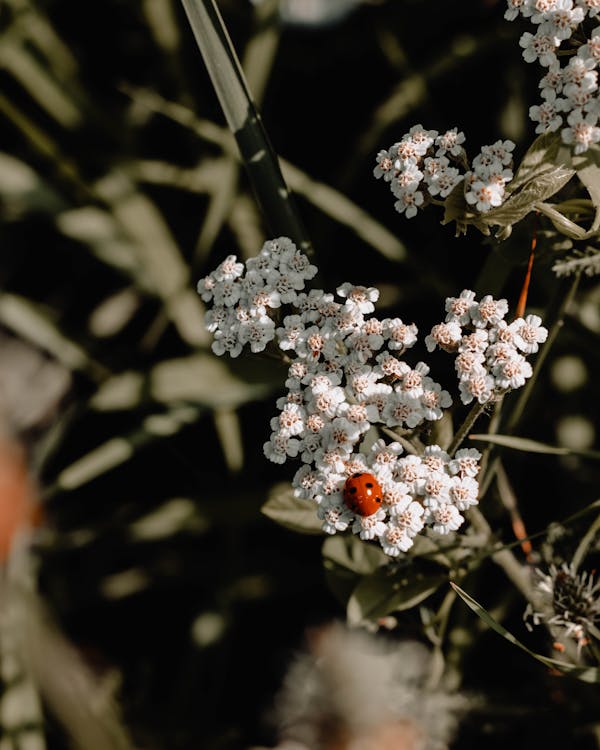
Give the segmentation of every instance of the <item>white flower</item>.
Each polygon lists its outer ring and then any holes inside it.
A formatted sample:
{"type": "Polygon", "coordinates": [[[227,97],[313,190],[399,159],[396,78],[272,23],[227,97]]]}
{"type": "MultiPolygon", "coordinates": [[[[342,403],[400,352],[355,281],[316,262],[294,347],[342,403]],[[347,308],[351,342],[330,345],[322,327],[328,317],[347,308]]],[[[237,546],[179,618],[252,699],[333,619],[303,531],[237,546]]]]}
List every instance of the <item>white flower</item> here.
{"type": "Polygon", "coordinates": [[[291,436],[296,436],[301,434],[305,428],[305,424],[306,412],[304,408],[294,403],[287,403],[281,411],[279,415],[271,420],[271,429],[281,431],[281,433],[291,436]]]}
{"type": "Polygon", "coordinates": [[[432,444],[425,448],[422,460],[424,465],[431,471],[443,472],[449,464],[450,458],[447,452],[438,445],[432,444]]]}
{"type": "Polygon", "coordinates": [[[403,351],[411,347],[416,343],[417,339],[418,330],[415,324],[406,324],[399,318],[383,319],[383,329],[382,333],[384,337],[388,342],[388,348],[392,351],[403,351]]]}
{"type": "Polygon", "coordinates": [[[523,47],[523,57],[526,62],[532,63],[538,61],[543,67],[549,67],[557,63],[557,58],[555,52],[556,47],[560,45],[560,40],[556,36],[543,34],[538,32],[534,36],[529,32],[525,32],[521,37],[519,41],[520,46],[523,47]]]}
{"type": "Polygon", "coordinates": [[[546,341],[548,334],[548,330],[541,325],[542,321],[540,317],[536,315],[527,315],[524,321],[520,319],[512,324],[516,326],[516,333],[514,339],[517,348],[526,354],[536,353],[539,348],[539,344],[546,341]]]}
{"type": "Polygon", "coordinates": [[[386,515],[383,509],[379,508],[376,512],[368,516],[364,516],[356,515],[352,528],[353,533],[358,534],[361,539],[366,540],[372,540],[380,536],[385,532],[386,526],[384,522],[386,515]]]}
{"type": "Polygon", "coordinates": [[[513,21],[518,17],[519,13],[525,17],[531,16],[532,12],[531,6],[532,0],[507,0],[508,7],[504,14],[504,18],[509,21],[513,21]]]}
{"type": "Polygon", "coordinates": [[[337,417],[327,424],[323,431],[322,436],[323,445],[328,449],[338,449],[347,453],[351,453],[355,445],[359,440],[362,434],[360,428],[356,424],[351,422],[343,417],[337,417]]]}
{"type": "Polygon", "coordinates": [[[316,276],[318,270],[316,266],[312,264],[306,255],[294,246],[291,246],[286,253],[282,254],[281,260],[279,268],[284,273],[288,272],[299,275],[306,281],[310,280],[316,276]]]}
{"type": "Polygon", "coordinates": [[[340,532],[346,531],[355,516],[343,503],[339,496],[326,498],[318,507],[317,512],[318,517],[323,521],[322,528],[326,533],[332,535],[339,531],[340,532]]]}
{"type": "Polygon", "coordinates": [[[440,471],[430,471],[423,479],[418,487],[419,494],[424,496],[424,506],[431,508],[435,508],[442,504],[448,503],[451,483],[451,478],[447,473],[440,471]]]}
{"type": "MultiPolygon", "coordinates": [[[[579,8],[573,8],[572,0],[556,0],[555,6],[551,11],[541,14],[539,32],[545,34],[555,37],[559,40],[562,40],[570,38],[574,29],[583,21],[585,15],[583,9],[579,8]]],[[[536,23],[536,16],[532,16],[532,22],[536,23]]]]}
{"type": "Polygon", "coordinates": [[[562,129],[562,138],[565,143],[573,146],[573,150],[576,155],[587,151],[591,144],[596,143],[600,141],[600,128],[596,127],[597,118],[594,114],[590,113],[584,116],[581,110],[577,109],[570,113],[567,119],[570,127],[562,129]]]}
{"type": "Polygon", "coordinates": [[[295,474],[292,480],[292,485],[294,488],[294,496],[300,499],[310,500],[315,499],[321,486],[320,475],[317,471],[314,471],[308,463],[304,463],[295,474]]]}
{"type": "Polygon", "coordinates": [[[388,352],[385,351],[375,357],[378,365],[373,368],[373,371],[381,377],[386,377],[395,380],[399,379],[405,375],[410,369],[408,365],[388,352]]]}
{"type": "Polygon", "coordinates": [[[462,145],[465,141],[465,136],[463,132],[458,132],[456,127],[435,138],[435,145],[439,147],[435,156],[441,156],[448,152],[454,156],[460,156],[463,151],[462,145]]]}
{"type": "Polygon", "coordinates": [[[458,350],[461,353],[469,352],[478,353],[484,353],[489,343],[489,331],[483,328],[478,328],[470,334],[463,335],[458,350]]]}
{"type": "Polygon", "coordinates": [[[456,476],[452,478],[449,495],[451,501],[459,511],[463,511],[478,503],[479,484],[475,479],[470,476],[460,477],[456,476]]]}
{"type": "Polygon", "coordinates": [[[438,134],[436,130],[426,130],[422,125],[418,124],[411,127],[407,135],[413,143],[417,144],[421,154],[425,154],[429,148],[433,145],[434,141],[438,134]]]}
{"type": "Polygon", "coordinates": [[[284,463],[288,457],[295,457],[298,453],[300,445],[300,441],[280,431],[272,432],[270,440],[263,444],[263,451],[266,457],[271,461],[275,463],[284,463]]]}
{"type": "Polygon", "coordinates": [[[439,195],[443,198],[447,197],[458,184],[464,179],[464,175],[460,174],[459,170],[454,167],[446,167],[438,173],[435,180],[428,185],[428,190],[431,196],[439,195]]]}
{"type": "Polygon", "coordinates": [[[394,516],[393,523],[397,524],[400,528],[404,529],[405,533],[412,537],[416,536],[424,528],[424,510],[421,504],[417,501],[413,501],[401,512],[394,516]]]}
{"type": "Polygon", "coordinates": [[[392,479],[383,479],[380,483],[382,488],[383,496],[383,503],[384,507],[388,512],[391,518],[403,512],[410,504],[414,499],[407,484],[401,482],[397,482],[392,479]]]}
{"type": "MultiPolygon", "coordinates": [[[[581,46],[578,50],[577,54],[585,60],[592,59],[596,64],[600,62],[600,26],[593,30],[591,38],[588,39],[586,44],[581,46]]],[[[600,0],[599,0],[598,8],[600,12],[600,0]]]]}
{"type": "Polygon", "coordinates": [[[400,213],[405,213],[406,218],[412,218],[417,214],[418,208],[424,203],[424,197],[422,192],[416,190],[404,189],[398,192],[397,196],[398,200],[394,204],[395,209],[400,213]]]}
{"type": "Polygon", "coordinates": [[[432,328],[431,332],[425,339],[425,344],[428,351],[431,352],[438,346],[446,352],[452,352],[457,350],[462,336],[462,330],[460,324],[455,320],[450,320],[449,322],[439,323],[432,328]]]}
{"type": "Polygon", "coordinates": [[[413,455],[409,455],[399,459],[395,467],[393,475],[396,480],[407,484],[412,490],[416,491],[419,481],[424,477],[428,470],[419,456],[413,455]]]}
{"type": "Polygon", "coordinates": [[[489,402],[493,396],[495,384],[494,378],[484,370],[478,370],[462,378],[459,383],[459,388],[462,401],[465,405],[471,403],[475,398],[481,405],[489,402]]]}
{"type": "Polygon", "coordinates": [[[480,179],[476,179],[471,183],[469,191],[465,194],[465,198],[468,203],[475,206],[476,210],[480,212],[486,212],[502,204],[504,195],[504,187],[496,183],[491,183],[485,182],[480,179]]]}
{"type": "Polygon", "coordinates": [[[458,529],[464,521],[463,517],[456,506],[448,503],[439,505],[431,511],[433,523],[433,531],[440,534],[447,534],[458,529]]]}
{"type": "Polygon", "coordinates": [[[215,305],[220,306],[232,307],[236,305],[240,299],[242,291],[241,285],[232,280],[225,280],[217,283],[213,291],[213,299],[215,305]]]}
{"type": "Polygon", "coordinates": [[[391,181],[396,171],[394,165],[395,155],[386,150],[380,150],[376,157],[376,165],[373,170],[373,173],[376,179],[380,179],[382,176],[385,181],[391,181]]]}
{"type": "Polygon", "coordinates": [[[446,322],[455,322],[462,326],[467,324],[471,321],[470,314],[471,308],[476,304],[475,299],[475,292],[465,288],[458,297],[448,297],[445,302],[446,322]]]}
{"type": "Polygon", "coordinates": [[[346,298],[346,304],[352,309],[358,309],[361,313],[366,314],[373,312],[375,308],[373,303],[377,301],[379,297],[379,290],[373,287],[356,286],[350,283],[346,282],[336,289],[337,293],[341,298],[346,298]]]}
{"type": "Polygon", "coordinates": [[[266,316],[258,316],[260,317],[251,318],[248,322],[241,325],[239,335],[240,341],[244,344],[249,343],[252,353],[262,352],[268,343],[274,339],[275,335],[275,324],[273,320],[266,316]]]}
{"type": "Polygon", "coordinates": [[[377,408],[373,405],[364,402],[357,404],[351,404],[345,401],[339,405],[335,414],[339,417],[343,417],[354,424],[361,433],[368,431],[372,423],[379,421],[379,414],[377,408]]]}
{"type": "Polygon", "coordinates": [[[397,557],[401,552],[405,552],[413,546],[413,537],[410,536],[405,525],[396,523],[395,519],[391,519],[388,523],[383,534],[379,538],[380,543],[384,552],[391,557],[397,557]]]}
{"type": "Polygon", "coordinates": [[[537,122],[538,124],[535,129],[535,133],[542,134],[548,132],[554,132],[562,126],[563,122],[563,117],[559,114],[560,108],[557,101],[551,100],[542,102],[540,105],[534,105],[529,108],[529,117],[532,122],[537,122]]]}
{"type": "Polygon", "coordinates": [[[473,325],[478,328],[484,328],[487,326],[493,326],[503,319],[508,311],[508,303],[506,299],[494,300],[491,295],[485,295],[479,303],[470,310],[473,325]]]}
{"type": "Polygon", "coordinates": [[[308,404],[310,411],[318,413],[322,416],[330,419],[334,418],[341,403],[346,400],[346,394],[343,388],[337,386],[320,390],[312,394],[308,404]]]}
{"type": "Polygon", "coordinates": [[[497,386],[502,389],[515,389],[524,385],[526,379],[530,377],[532,373],[531,365],[527,362],[523,356],[518,354],[512,358],[498,363],[493,370],[497,386]]]}
{"type": "Polygon", "coordinates": [[[372,444],[370,452],[370,462],[373,466],[386,467],[393,467],[398,457],[404,450],[399,442],[386,443],[381,437],[372,444]]]}
{"type": "Polygon", "coordinates": [[[448,392],[442,389],[441,385],[435,382],[430,378],[425,378],[423,385],[423,392],[420,398],[420,402],[423,409],[423,413],[425,420],[434,421],[441,419],[443,415],[443,410],[451,406],[452,402],[452,398],[448,392]]]}
{"type": "Polygon", "coordinates": [[[461,477],[476,477],[479,471],[479,464],[482,454],[476,449],[460,449],[450,461],[448,467],[451,474],[455,475],[457,474],[461,477]]]}
{"type": "Polygon", "coordinates": [[[219,330],[215,331],[214,335],[214,339],[211,346],[212,351],[218,356],[228,353],[232,358],[236,358],[241,353],[243,346],[239,338],[237,330],[234,329],[226,333],[225,331],[219,330]]]}
{"type": "Polygon", "coordinates": [[[383,409],[381,416],[382,421],[390,428],[401,426],[406,426],[412,429],[421,424],[424,419],[424,413],[423,408],[418,398],[399,393],[396,391],[388,397],[387,402],[383,409]]]}
{"type": "Polygon", "coordinates": [[[471,374],[485,372],[484,364],[485,360],[484,354],[480,352],[466,351],[459,353],[455,360],[455,367],[459,379],[467,377],[471,374]]]}
{"type": "Polygon", "coordinates": [[[395,164],[399,167],[392,180],[390,185],[392,193],[397,197],[401,197],[402,190],[415,190],[423,179],[424,175],[418,168],[416,158],[411,157],[395,164]]]}
{"type": "Polygon", "coordinates": [[[237,257],[234,255],[229,255],[214,271],[212,275],[216,281],[220,282],[229,281],[233,281],[242,276],[244,269],[243,263],[237,261],[237,257]]]}
{"type": "Polygon", "coordinates": [[[362,365],[357,368],[355,372],[349,375],[347,379],[347,384],[353,398],[360,402],[366,400],[374,391],[378,378],[378,374],[368,365],[362,365]]]}
{"type": "Polygon", "coordinates": [[[400,382],[395,388],[396,391],[405,396],[415,399],[421,398],[423,391],[423,384],[424,378],[429,372],[429,367],[423,362],[418,362],[416,366],[405,373],[400,382]]]}

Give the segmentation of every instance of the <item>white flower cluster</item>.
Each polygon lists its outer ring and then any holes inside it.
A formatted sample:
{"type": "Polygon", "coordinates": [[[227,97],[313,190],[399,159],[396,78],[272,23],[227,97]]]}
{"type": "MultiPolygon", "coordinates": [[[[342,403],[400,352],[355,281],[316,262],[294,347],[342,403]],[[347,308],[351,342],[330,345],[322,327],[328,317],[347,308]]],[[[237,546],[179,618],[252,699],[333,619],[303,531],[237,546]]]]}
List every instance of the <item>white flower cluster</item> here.
{"type": "Polygon", "coordinates": [[[485,212],[501,204],[504,198],[506,185],[512,178],[512,152],[515,144],[510,141],[498,141],[492,145],[484,146],[469,166],[463,144],[466,136],[455,128],[440,135],[434,130],[426,130],[420,124],[414,126],[397,142],[388,149],[378,151],[373,175],[390,183],[390,189],[397,199],[394,205],[397,211],[411,218],[432,199],[446,199],[460,182],[464,180],[466,201],[480,212],[485,212]]]}
{"type": "Polygon", "coordinates": [[[525,32],[520,39],[524,59],[529,63],[538,62],[545,70],[539,84],[543,103],[531,107],[529,111],[530,120],[537,123],[536,133],[556,132],[560,127],[563,142],[572,146],[575,154],[585,152],[591,145],[600,141],[600,129],[597,125],[600,114],[600,102],[597,67],[600,62],[600,25],[593,29],[590,37],[586,36],[581,27],[585,17],[594,18],[600,13],[600,0],[511,0],[507,0],[509,5],[504,18],[512,21],[520,15],[528,19],[537,27],[535,33],[525,32]],[[582,38],[576,40],[567,64],[561,66],[558,51],[564,41],[571,39],[578,30],[582,38]]]}
{"type": "Polygon", "coordinates": [[[505,299],[495,300],[488,294],[478,302],[475,298],[475,293],[464,289],[458,298],[446,298],[446,321],[436,325],[424,341],[429,352],[437,347],[457,355],[455,362],[461,397],[464,404],[468,404],[474,400],[484,404],[511,390],[521,387],[532,374],[531,366],[525,356],[538,352],[539,344],[546,340],[549,331],[541,325],[541,317],[529,314],[526,318],[518,318],[509,324],[504,319],[509,307],[505,299]]]}
{"type": "Polygon", "coordinates": [[[323,530],[330,534],[345,531],[349,528],[363,540],[377,540],[386,554],[395,557],[411,548],[417,535],[428,527],[438,534],[447,534],[458,529],[465,520],[461,512],[478,503],[479,486],[477,480],[481,455],[476,449],[460,449],[453,459],[437,445],[426,446],[423,456],[411,455],[400,457],[403,448],[395,442],[386,445],[384,439],[378,439],[367,453],[349,454],[332,466],[321,461],[314,466],[304,465],[296,474],[293,481],[296,496],[316,502],[318,516],[323,522],[323,530]],[[381,506],[373,513],[366,515],[354,512],[345,504],[343,490],[347,479],[363,472],[375,479],[381,490],[381,506]]]}
{"type": "Polygon", "coordinates": [[[227,352],[230,356],[237,357],[247,343],[253,353],[262,352],[270,341],[275,338],[275,323],[271,315],[284,304],[295,302],[306,281],[313,278],[317,272],[316,266],[311,265],[306,255],[299,251],[290,239],[281,237],[265,243],[259,255],[248,260],[245,265],[237,261],[236,256],[230,255],[209,275],[198,282],[197,290],[204,301],[212,303],[213,307],[206,314],[205,325],[214,336],[212,350],[219,356],[227,352]]]}
{"type": "Polygon", "coordinates": [[[214,334],[213,352],[237,357],[246,343],[257,353],[274,339],[290,361],[286,385],[288,392],[276,402],[280,413],[271,420],[272,434],[264,446],[265,457],[278,464],[294,457],[302,462],[292,481],[297,496],[314,502],[325,531],[331,534],[350,528],[363,539],[378,540],[386,553],[394,557],[412,547],[414,537],[427,526],[444,535],[457,529],[464,520],[461,512],[477,502],[478,451],[461,450],[452,458],[436,445],[426,447],[424,455],[400,457],[403,448],[396,441],[388,445],[372,433],[373,426],[414,429],[427,421],[439,420],[453,399],[428,375],[429,367],[422,361],[412,367],[400,357],[417,342],[417,327],[398,318],[379,319],[370,315],[379,296],[378,289],[345,283],[336,290],[341,302],[321,290],[301,291],[306,279],[313,277],[317,270],[288,238],[266,242],[259,255],[242,266],[232,255],[197,285],[200,295],[215,306],[207,312],[207,326],[214,334]],[[374,507],[358,506],[355,513],[346,503],[346,483],[357,474],[368,474],[375,484],[374,507]],[[293,308],[277,328],[272,316],[284,304],[293,308]]]}

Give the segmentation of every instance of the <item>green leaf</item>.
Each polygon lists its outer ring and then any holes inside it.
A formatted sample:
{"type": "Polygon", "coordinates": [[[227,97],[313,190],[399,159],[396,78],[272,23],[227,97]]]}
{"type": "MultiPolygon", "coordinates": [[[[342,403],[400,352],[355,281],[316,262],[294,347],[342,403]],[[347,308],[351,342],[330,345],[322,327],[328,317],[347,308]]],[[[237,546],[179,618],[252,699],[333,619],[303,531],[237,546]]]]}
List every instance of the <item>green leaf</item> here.
{"type": "Polygon", "coordinates": [[[597,232],[600,227],[600,149],[594,146],[589,149],[583,154],[573,157],[573,165],[577,171],[577,176],[586,188],[589,194],[593,204],[596,208],[595,218],[589,231],[589,235],[597,232]]]}
{"type": "Polygon", "coordinates": [[[347,609],[347,616],[350,624],[358,624],[363,622],[376,620],[390,613],[409,609],[417,605],[436,591],[441,584],[447,580],[447,576],[438,573],[432,574],[424,574],[416,571],[414,567],[401,573],[393,572],[389,569],[382,569],[362,579],[354,590],[348,602],[347,609]]]}
{"type": "Polygon", "coordinates": [[[527,452],[555,455],[577,455],[597,460],[600,459],[600,452],[596,451],[581,449],[574,449],[549,445],[531,439],[499,434],[470,434],[469,439],[478,441],[491,443],[517,450],[527,452]]]}
{"type": "Polygon", "coordinates": [[[294,496],[293,487],[288,483],[280,483],[273,487],[266,502],[261,508],[262,513],[286,528],[297,532],[311,534],[324,534],[321,520],[317,517],[316,507],[313,501],[300,499],[294,496]]]}
{"type": "Polygon", "coordinates": [[[522,159],[513,179],[506,188],[512,193],[533,179],[551,170],[558,164],[563,164],[563,161],[558,159],[559,150],[561,145],[560,136],[556,133],[545,133],[536,138],[522,159]]]}
{"type": "Polygon", "coordinates": [[[575,175],[575,171],[561,166],[555,166],[537,175],[526,183],[518,192],[513,192],[501,206],[488,212],[482,216],[482,221],[490,225],[506,226],[514,224],[524,218],[527,214],[536,209],[536,204],[547,199],[556,193],[575,175]]]}
{"type": "Polygon", "coordinates": [[[322,553],[325,560],[330,561],[358,575],[368,575],[372,573],[378,568],[389,563],[389,558],[380,547],[363,541],[358,537],[352,534],[337,534],[327,538],[322,547],[322,553]]]}
{"type": "Polygon", "coordinates": [[[499,623],[476,601],[454,583],[450,582],[451,586],[464,601],[488,626],[498,633],[508,641],[548,667],[562,672],[584,682],[591,683],[600,683],[600,667],[581,667],[537,654],[529,649],[499,623]]]}

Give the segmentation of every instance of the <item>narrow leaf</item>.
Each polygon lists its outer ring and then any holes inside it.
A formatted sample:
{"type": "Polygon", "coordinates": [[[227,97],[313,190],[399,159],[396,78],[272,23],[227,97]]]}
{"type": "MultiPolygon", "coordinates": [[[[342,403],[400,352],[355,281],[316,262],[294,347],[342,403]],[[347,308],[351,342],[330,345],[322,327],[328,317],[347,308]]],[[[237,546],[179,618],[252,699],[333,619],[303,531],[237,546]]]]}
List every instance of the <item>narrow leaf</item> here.
{"type": "Polygon", "coordinates": [[[563,447],[549,445],[531,439],[499,434],[472,434],[468,437],[472,440],[491,443],[516,450],[527,452],[555,455],[577,455],[596,460],[600,459],[600,452],[583,449],[574,449],[563,447]]]}
{"type": "Polygon", "coordinates": [[[537,654],[529,649],[499,623],[477,602],[458,586],[450,581],[451,586],[470,608],[491,628],[511,643],[551,669],[558,670],[575,678],[588,683],[600,683],[600,667],[581,667],[537,654]]]}

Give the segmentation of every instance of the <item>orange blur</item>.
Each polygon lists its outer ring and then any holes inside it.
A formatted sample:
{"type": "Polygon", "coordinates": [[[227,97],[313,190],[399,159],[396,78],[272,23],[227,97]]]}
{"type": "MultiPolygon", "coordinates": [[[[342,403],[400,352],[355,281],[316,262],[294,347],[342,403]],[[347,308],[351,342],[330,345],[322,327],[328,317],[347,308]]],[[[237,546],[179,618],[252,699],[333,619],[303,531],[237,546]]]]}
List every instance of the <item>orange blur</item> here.
{"type": "Polygon", "coordinates": [[[4,564],[9,556],[15,535],[19,531],[39,525],[41,518],[40,507],[35,498],[34,487],[28,472],[23,449],[14,441],[7,437],[0,435],[0,564],[4,564]]]}

